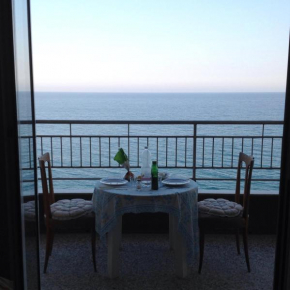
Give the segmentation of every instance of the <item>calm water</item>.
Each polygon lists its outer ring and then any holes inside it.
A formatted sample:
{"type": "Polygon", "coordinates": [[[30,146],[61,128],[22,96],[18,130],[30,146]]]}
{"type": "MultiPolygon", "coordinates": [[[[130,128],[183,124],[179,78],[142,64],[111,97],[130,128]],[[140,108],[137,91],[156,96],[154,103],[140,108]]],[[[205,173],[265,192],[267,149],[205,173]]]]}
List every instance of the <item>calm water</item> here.
{"type": "MultiPolygon", "coordinates": [[[[104,93],[35,93],[36,120],[278,120],[283,121],[285,93],[223,93],[164,94],[104,93]]],[[[123,174],[123,169],[93,170],[60,170],[54,169],[54,177],[74,176],[91,177],[123,174]]],[[[230,128],[224,127],[205,128],[199,133],[208,134],[216,133],[231,135],[240,134],[252,135],[256,133],[260,134],[260,127],[242,127],[230,128]]],[[[56,181],[55,187],[62,189],[71,188],[80,189],[84,188],[88,189],[93,188],[94,181],[56,181]]],[[[206,182],[202,181],[198,183],[200,188],[206,190],[225,189],[234,190],[234,182],[206,182]]],[[[278,183],[273,182],[269,183],[254,182],[252,186],[253,190],[278,190],[278,183]]],[[[199,174],[205,177],[234,177],[236,172],[224,171],[218,172],[210,170],[199,174]]],[[[279,178],[279,172],[272,172],[265,170],[261,172],[256,171],[256,177],[270,177],[279,178]]],[[[282,126],[265,128],[268,135],[281,135],[282,126]]],[[[163,128],[164,132],[169,131],[173,134],[186,134],[187,128],[163,128]]],[[[148,134],[152,128],[140,127],[131,128],[137,132],[141,130],[144,134],[148,134]]],[[[49,133],[59,133],[55,126],[48,128],[49,133]]],[[[181,174],[190,178],[192,171],[184,170],[181,174]]],[[[43,134],[44,127],[37,126],[37,134],[43,134]]],[[[279,151],[273,159],[279,167],[279,151]]],[[[78,129],[78,134],[93,133],[88,131],[83,133],[84,128],[78,129]]],[[[108,131],[106,127],[103,132],[97,132],[101,134],[108,131]]],[[[180,157],[177,162],[182,162],[180,157]]],[[[257,165],[260,160],[255,160],[257,165]]],[[[123,130],[116,127],[115,130],[123,130]]],[[[109,134],[115,134],[111,130],[109,134]]],[[[188,129],[192,131],[192,127],[188,129]]]]}
{"type": "Polygon", "coordinates": [[[36,93],[35,104],[36,102],[36,119],[55,119],[60,120],[64,119],[89,120],[283,120],[284,116],[284,109],[285,93],[218,93],[186,94],[182,93],[176,94],[132,94],[118,93],[120,94],[87,93],[36,93]]]}

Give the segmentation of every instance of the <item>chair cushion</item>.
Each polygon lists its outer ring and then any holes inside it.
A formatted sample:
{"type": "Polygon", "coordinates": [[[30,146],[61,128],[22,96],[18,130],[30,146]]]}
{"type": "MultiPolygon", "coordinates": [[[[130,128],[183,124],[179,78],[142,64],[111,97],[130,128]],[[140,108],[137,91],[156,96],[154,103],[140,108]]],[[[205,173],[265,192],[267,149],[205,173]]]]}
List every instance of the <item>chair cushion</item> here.
{"type": "Polygon", "coordinates": [[[91,213],[92,211],[92,201],[90,201],[82,199],[63,199],[51,204],[51,210],[52,218],[56,220],[66,220],[75,219],[80,217],[91,213]]]}
{"type": "Polygon", "coordinates": [[[29,201],[25,203],[24,204],[24,216],[25,220],[30,221],[35,221],[35,201],[29,201]]]}
{"type": "Polygon", "coordinates": [[[214,199],[210,198],[202,201],[198,202],[198,209],[200,213],[212,215],[222,217],[236,217],[241,215],[243,211],[243,207],[239,204],[234,202],[229,201],[225,199],[214,199]]]}

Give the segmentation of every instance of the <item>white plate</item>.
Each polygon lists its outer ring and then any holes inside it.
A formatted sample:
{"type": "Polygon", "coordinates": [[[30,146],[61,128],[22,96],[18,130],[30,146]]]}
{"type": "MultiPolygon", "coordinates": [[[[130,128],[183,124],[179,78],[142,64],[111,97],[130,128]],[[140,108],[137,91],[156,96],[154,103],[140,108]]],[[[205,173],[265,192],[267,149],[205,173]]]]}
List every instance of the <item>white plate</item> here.
{"type": "Polygon", "coordinates": [[[128,181],[124,179],[118,178],[104,178],[100,180],[100,183],[107,185],[114,186],[118,186],[126,184],[128,181]]]}
{"type": "Polygon", "coordinates": [[[189,179],[177,178],[167,178],[169,179],[162,180],[162,183],[169,186],[180,186],[188,184],[190,181],[189,179]]]}

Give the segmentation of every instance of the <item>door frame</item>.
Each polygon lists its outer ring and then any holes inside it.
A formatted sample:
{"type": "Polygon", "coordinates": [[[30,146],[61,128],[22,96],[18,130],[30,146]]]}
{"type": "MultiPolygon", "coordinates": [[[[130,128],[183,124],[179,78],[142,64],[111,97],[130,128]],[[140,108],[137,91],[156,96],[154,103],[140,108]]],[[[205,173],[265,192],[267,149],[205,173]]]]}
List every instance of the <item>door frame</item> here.
{"type": "MultiPolygon", "coordinates": [[[[0,203],[0,236],[1,234],[0,245],[1,259],[0,270],[10,272],[11,278],[15,283],[15,289],[22,289],[24,284],[23,265],[22,232],[21,209],[20,180],[19,150],[18,143],[18,133],[15,72],[13,33],[13,18],[12,1],[0,1],[0,113],[0,151],[2,155],[1,165],[5,172],[0,175],[1,188],[0,203]],[[3,220],[8,222],[3,224],[3,220]]],[[[289,51],[285,107],[284,126],[284,132],[282,145],[281,174],[279,200],[278,229],[276,248],[274,279],[273,289],[290,289],[290,40],[289,43],[289,51]]],[[[30,54],[31,52],[31,29],[29,32],[30,54]]],[[[30,10],[28,12],[29,25],[30,27],[30,10]]],[[[28,9],[31,9],[28,1],[28,9]]],[[[32,62],[31,65],[31,75],[32,73],[32,62]]]]}
{"type": "MultiPolygon", "coordinates": [[[[25,251],[24,246],[24,225],[22,209],[23,201],[21,185],[21,174],[19,138],[18,126],[19,126],[17,100],[16,62],[15,57],[14,28],[14,19],[13,0],[0,1],[0,105],[0,141],[1,165],[3,173],[0,174],[0,182],[1,186],[0,197],[0,275],[14,282],[14,289],[25,289],[27,284],[26,281],[24,257],[25,251]]],[[[35,125],[34,104],[32,63],[30,1],[28,0],[21,0],[26,1],[27,7],[27,11],[22,11],[27,14],[27,23],[28,35],[27,37],[29,64],[32,116],[31,120],[32,126],[32,133],[35,137],[35,125]]],[[[36,249],[37,253],[35,262],[37,266],[37,288],[40,289],[39,243],[38,221],[37,180],[36,141],[34,137],[33,144],[34,167],[36,218],[36,249]]]]}
{"type": "Polygon", "coordinates": [[[1,132],[0,151],[2,154],[2,164],[3,172],[0,176],[1,187],[0,220],[2,221],[0,231],[1,235],[0,244],[1,258],[0,275],[5,275],[5,278],[13,281],[16,289],[20,289],[24,286],[23,263],[22,234],[21,207],[20,172],[19,159],[18,134],[17,114],[16,91],[15,69],[14,56],[12,6],[12,1],[0,1],[0,96],[0,128],[1,132]]]}
{"type": "Polygon", "coordinates": [[[279,194],[278,228],[277,234],[276,245],[275,262],[274,281],[273,288],[281,290],[285,289],[290,289],[290,34],[289,36],[288,64],[287,75],[286,90],[284,123],[282,147],[281,164],[280,189],[279,194]]]}

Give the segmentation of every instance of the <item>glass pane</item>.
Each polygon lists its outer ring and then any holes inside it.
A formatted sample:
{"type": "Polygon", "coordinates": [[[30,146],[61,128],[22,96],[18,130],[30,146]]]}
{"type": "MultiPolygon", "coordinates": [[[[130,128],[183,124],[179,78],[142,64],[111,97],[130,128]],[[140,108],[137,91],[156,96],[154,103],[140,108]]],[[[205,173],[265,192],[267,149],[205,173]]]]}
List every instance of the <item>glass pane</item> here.
{"type": "Polygon", "coordinates": [[[34,109],[33,94],[31,84],[30,64],[29,41],[28,8],[27,0],[13,0],[14,16],[14,28],[15,58],[16,80],[17,98],[19,142],[20,146],[21,189],[23,216],[23,230],[24,276],[27,289],[38,289],[39,281],[38,234],[37,197],[35,167],[35,149],[34,145],[35,141],[34,130],[34,109]]]}

